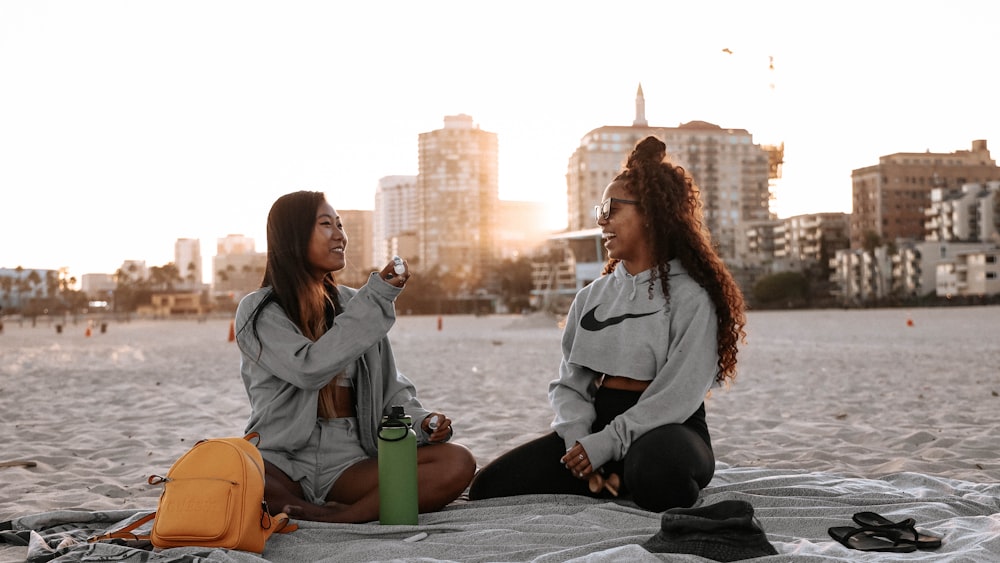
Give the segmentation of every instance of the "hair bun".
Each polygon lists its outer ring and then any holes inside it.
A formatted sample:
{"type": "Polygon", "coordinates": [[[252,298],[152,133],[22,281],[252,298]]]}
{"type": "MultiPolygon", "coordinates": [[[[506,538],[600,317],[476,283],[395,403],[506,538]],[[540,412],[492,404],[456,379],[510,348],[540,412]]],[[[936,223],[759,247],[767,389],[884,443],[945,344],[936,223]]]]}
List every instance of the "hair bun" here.
{"type": "Polygon", "coordinates": [[[633,159],[639,162],[646,163],[651,162],[657,164],[662,163],[666,156],[666,146],[664,142],[653,136],[648,136],[637,144],[633,152],[633,159]]]}

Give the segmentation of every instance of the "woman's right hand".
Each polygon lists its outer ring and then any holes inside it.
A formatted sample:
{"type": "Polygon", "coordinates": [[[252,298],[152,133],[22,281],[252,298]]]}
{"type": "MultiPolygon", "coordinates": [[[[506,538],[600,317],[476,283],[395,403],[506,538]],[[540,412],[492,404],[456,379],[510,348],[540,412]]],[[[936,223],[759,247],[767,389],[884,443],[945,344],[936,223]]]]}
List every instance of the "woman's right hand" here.
{"type": "Polygon", "coordinates": [[[390,260],[388,264],[381,270],[380,277],[388,283],[396,287],[403,287],[411,275],[408,268],[408,265],[405,260],[402,260],[404,271],[402,274],[397,274],[395,270],[396,264],[394,260],[390,260]]]}
{"type": "Polygon", "coordinates": [[[589,458],[586,451],[578,441],[566,453],[560,460],[573,475],[580,479],[588,479],[594,469],[591,465],[589,458]]]}

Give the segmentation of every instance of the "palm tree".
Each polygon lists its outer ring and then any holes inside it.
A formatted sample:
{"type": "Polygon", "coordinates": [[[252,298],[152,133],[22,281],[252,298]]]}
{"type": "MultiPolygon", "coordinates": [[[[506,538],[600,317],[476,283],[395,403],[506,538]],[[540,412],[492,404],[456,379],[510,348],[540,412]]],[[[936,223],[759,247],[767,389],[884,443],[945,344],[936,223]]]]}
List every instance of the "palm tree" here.
{"type": "Polygon", "coordinates": [[[151,287],[158,290],[173,291],[175,283],[183,281],[180,276],[178,268],[173,263],[169,263],[163,266],[150,268],[150,277],[149,282],[151,287]]]}
{"type": "Polygon", "coordinates": [[[38,296],[37,294],[40,286],[43,281],[42,277],[37,270],[32,269],[28,274],[27,278],[31,285],[32,293],[33,291],[34,296],[38,296]]]}
{"type": "MultiPolygon", "coordinates": [[[[37,270],[30,270],[27,275],[18,280],[19,292],[19,298],[23,293],[27,293],[27,299],[22,301],[21,306],[22,312],[27,311],[32,320],[32,326],[35,326],[38,305],[35,300],[39,297],[38,293],[41,289],[42,278],[37,270]]],[[[24,270],[18,267],[23,274],[24,270]]]]}
{"type": "Polygon", "coordinates": [[[86,296],[80,291],[72,289],[78,281],[75,277],[70,275],[67,268],[60,268],[59,273],[59,294],[61,303],[67,307],[69,313],[74,314],[74,325],[76,321],[75,316],[78,309],[86,305],[87,301],[86,296]]]}
{"type": "Polygon", "coordinates": [[[3,291],[3,299],[5,303],[10,297],[14,284],[15,278],[8,276],[0,277],[0,287],[3,291]]]}
{"type": "Polygon", "coordinates": [[[23,295],[30,287],[24,275],[24,270],[22,266],[17,266],[15,269],[15,277],[13,281],[13,289],[17,291],[16,302],[19,310],[24,308],[24,299],[23,295]]]}
{"type": "Polygon", "coordinates": [[[113,301],[113,308],[116,312],[127,313],[131,312],[134,308],[135,294],[137,289],[138,281],[134,279],[137,269],[136,264],[130,264],[126,270],[120,268],[116,271],[114,277],[116,284],[112,297],[113,301]]]}

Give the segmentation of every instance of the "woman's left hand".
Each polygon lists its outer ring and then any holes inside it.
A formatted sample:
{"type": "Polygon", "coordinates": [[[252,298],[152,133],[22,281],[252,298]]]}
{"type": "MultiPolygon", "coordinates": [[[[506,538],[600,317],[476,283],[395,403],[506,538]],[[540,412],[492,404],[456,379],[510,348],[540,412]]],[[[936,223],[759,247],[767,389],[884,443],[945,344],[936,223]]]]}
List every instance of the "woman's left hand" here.
{"type": "Polygon", "coordinates": [[[421,426],[422,430],[429,436],[429,442],[443,442],[450,438],[452,434],[451,419],[441,413],[433,412],[423,419],[421,426]],[[431,428],[432,421],[435,425],[435,428],[431,428]]]}
{"type": "Polygon", "coordinates": [[[589,458],[585,449],[577,441],[566,453],[560,460],[575,477],[584,480],[588,479],[594,469],[591,465],[589,458]]]}

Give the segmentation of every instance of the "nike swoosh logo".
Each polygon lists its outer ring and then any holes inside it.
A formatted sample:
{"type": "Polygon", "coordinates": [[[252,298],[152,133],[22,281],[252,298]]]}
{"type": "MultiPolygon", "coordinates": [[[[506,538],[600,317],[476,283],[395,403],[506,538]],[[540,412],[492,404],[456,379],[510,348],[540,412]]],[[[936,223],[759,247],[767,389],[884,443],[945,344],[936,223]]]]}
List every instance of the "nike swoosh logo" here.
{"type": "Polygon", "coordinates": [[[646,313],[625,314],[618,316],[608,318],[604,320],[598,320],[595,313],[599,305],[596,305],[584,315],[580,322],[580,327],[589,331],[599,331],[612,326],[619,324],[628,319],[639,318],[655,314],[659,311],[654,311],[646,313]]]}

